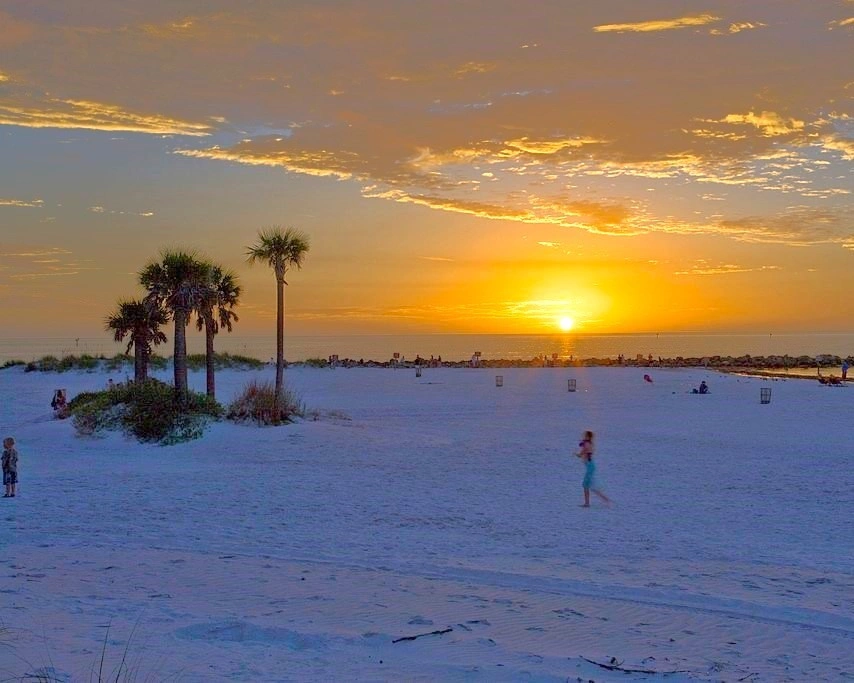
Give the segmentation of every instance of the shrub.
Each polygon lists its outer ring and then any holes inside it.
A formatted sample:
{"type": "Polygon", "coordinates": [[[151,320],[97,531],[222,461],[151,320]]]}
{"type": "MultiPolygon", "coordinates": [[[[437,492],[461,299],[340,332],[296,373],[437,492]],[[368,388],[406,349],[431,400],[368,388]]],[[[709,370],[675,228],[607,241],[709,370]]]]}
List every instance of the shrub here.
{"type": "Polygon", "coordinates": [[[0,369],[4,369],[20,365],[25,365],[24,361],[12,359],[13,360],[8,360],[4,362],[4,363],[0,369]]]}
{"type": "Polygon", "coordinates": [[[79,434],[91,435],[106,429],[122,429],[144,442],[158,442],[162,444],[172,444],[200,437],[208,421],[220,417],[222,410],[219,404],[205,395],[190,392],[185,405],[180,403],[172,386],[156,380],[150,379],[144,382],[118,385],[107,391],[82,393],[74,397],[68,405],[79,434]]]}
{"type": "Polygon", "coordinates": [[[104,360],[104,368],[109,371],[115,371],[123,369],[129,365],[133,365],[134,360],[132,356],[124,354],[117,354],[112,357],[104,360]]]}
{"type": "Polygon", "coordinates": [[[231,420],[238,422],[253,421],[260,425],[277,425],[291,421],[292,417],[304,415],[305,409],[297,394],[287,389],[283,390],[277,403],[274,383],[253,381],[245,386],[243,391],[229,406],[226,417],[231,420]]]}
{"type": "Polygon", "coordinates": [[[310,358],[305,360],[303,364],[308,367],[323,368],[328,367],[329,363],[327,359],[317,358],[310,358]]]}
{"type": "Polygon", "coordinates": [[[40,371],[60,371],[60,361],[55,356],[47,355],[36,362],[36,369],[40,371]]]}
{"type": "MultiPolygon", "coordinates": [[[[231,368],[243,368],[258,369],[264,366],[263,362],[254,358],[226,353],[214,353],[214,365],[216,369],[231,368]]],[[[205,354],[190,354],[187,358],[188,368],[194,370],[203,370],[206,366],[206,358],[205,354]]]]}

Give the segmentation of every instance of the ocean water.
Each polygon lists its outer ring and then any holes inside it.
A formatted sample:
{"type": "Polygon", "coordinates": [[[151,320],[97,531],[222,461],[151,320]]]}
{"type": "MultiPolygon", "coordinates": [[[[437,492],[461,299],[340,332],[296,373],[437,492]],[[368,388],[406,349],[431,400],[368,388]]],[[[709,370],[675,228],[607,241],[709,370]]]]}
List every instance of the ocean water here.
{"type": "MultiPolygon", "coordinates": [[[[567,333],[548,335],[487,335],[465,334],[316,336],[285,336],[285,356],[288,361],[322,358],[335,354],[341,358],[387,361],[397,352],[404,359],[439,357],[446,361],[468,360],[478,350],[484,359],[527,360],[539,356],[557,354],[558,358],[615,358],[621,354],[627,358],[634,358],[638,355],[668,358],[682,357],[767,355],[812,356],[827,354],[843,357],[854,355],[854,334],[638,334],[596,335],[567,333]]],[[[33,360],[48,355],[61,356],[86,354],[111,356],[124,351],[125,345],[115,343],[106,336],[89,338],[0,338],[0,364],[10,360],[33,360]]],[[[216,350],[268,360],[275,357],[275,337],[221,334],[216,337],[216,350]]],[[[188,349],[190,353],[204,353],[204,337],[188,329],[188,349]]],[[[157,349],[160,355],[171,356],[171,341],[157,349]]]]}

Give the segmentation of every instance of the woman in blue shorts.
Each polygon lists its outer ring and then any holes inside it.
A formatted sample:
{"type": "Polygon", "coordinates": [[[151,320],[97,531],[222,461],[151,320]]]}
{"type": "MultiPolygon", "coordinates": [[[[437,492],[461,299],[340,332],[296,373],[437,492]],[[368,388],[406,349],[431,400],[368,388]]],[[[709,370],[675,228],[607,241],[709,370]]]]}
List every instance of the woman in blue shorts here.
{"type": "Polygon", "coordinates": [[[594,436],[593,432],[588,430],[584,432],[582,440],[579,444],[579,451],[575,454],[585,463],[585,474],[582,482],[584,494],[584,504],[580,507],[590,507],[590,490],[608,505],[612,502],[600,489],[596,480],[596,466],[593,459],[594,452],[593,441],[594,436]]]}

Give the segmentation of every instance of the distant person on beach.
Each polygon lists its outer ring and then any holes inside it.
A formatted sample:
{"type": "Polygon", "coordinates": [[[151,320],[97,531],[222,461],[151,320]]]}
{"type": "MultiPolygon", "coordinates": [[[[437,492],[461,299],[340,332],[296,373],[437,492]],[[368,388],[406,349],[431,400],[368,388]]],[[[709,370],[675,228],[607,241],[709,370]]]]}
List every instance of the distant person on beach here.
{"type": "Polygon", "coordinates": [[[5,488],[5,493],[3,497],[15,497],[16,491],[18,468],[18,454],[15,448],[15,442],[12,437],[8,437],[3,440],[2,467],[3,481],[5,488]]]}
{"type": "Polygon", "coordinates": [[[61,389],[56,389],[50,405],[55,410],[55,418],[64,419],[68,417],[68,409],[65,390],[61,389]]]}
{"type": "Polygon", "coordinates": [[[709,390],[708,386],[704,380],[702,380],[699,386],[698,393],[701,394],[708,394],[709,390]]]}
{"type": "Polygon", "coordinates": [[[847,373],[849,368],[849,364],[846,359],[845,362],[844,360],[841,367],[842,379],[844,382],[847,378],[847,373]]]}
{"type": "Polygon", "coordinates": [[[582,484],[584,493],[584,504],[580,506],[590,508],[590,490],[609,506],[611,501],[599,488],[596,479],[596,468],[593,458],[594,453],[593,440],[594,436],[593,432],[588,430],[584,432],[582,440],[579,444],[579,451],[575,454],[585,463],[585,473],[582,484]]]}
{"type": "Polygon", "coordinates": [[[650,375],[648,374],[644,374],[643,378],[645,382],[649,383],[653,383],[653,381],[650,375]]]}

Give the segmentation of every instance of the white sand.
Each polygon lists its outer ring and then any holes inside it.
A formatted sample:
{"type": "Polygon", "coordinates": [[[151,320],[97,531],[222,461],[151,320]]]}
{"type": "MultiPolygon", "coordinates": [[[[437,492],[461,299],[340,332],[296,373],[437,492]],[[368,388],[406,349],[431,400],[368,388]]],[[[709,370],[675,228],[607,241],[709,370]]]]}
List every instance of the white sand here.
{"type": "MultiPolygon", "coordinates": [[[[1,501],[0,543],[0,681],[48,667],[57,680],[88,680],[107,639],[104,673],[114,672],[126,650],[134,680],[233,681],[401,680],[564,681],[688,680],[807,681],[854,679],[854,502],[853,389],[824,387],[804,380],[770,381],[694,371],[653,371],[654,385],[642,382],[643,369],[427,369],[419,380],[410,369],[288,369],[286,380],[322,418],[275,429],[216,424],[198,441],[171,447],[142,445],[115,434],[98,439],[76,437],[71,421],[53,421],[49,402],[55,386],[76,392],[104,387],[107,373],[27,374],[15,367],[0,372],[0,431],[16,437],[21,457],[19,497],[1,501]],[[597,431],[597,461],[614,508],[580,509],[582,464],[571,455],[584,428],[597,431]],[[672,676],[614,673],[584,661],[583,657],[631,668],[686,672],[672,676]],[[712,386],[708,397],[685,393],[703,378],[712,386]],[[449,628],[451,632],[395,643],[393,639],[449,628]],[[773,387],[771,405],[759,405],[760,387],[773,387]],[[567,393],[569,376],[578,380],[578,392],[567,393]]],[[[226,401],[258,373],[230,371],[218,373],[219,398],[226,401]]],[[[202,391],[205,377],[194,373],[191,385],[202,391]]]]}

